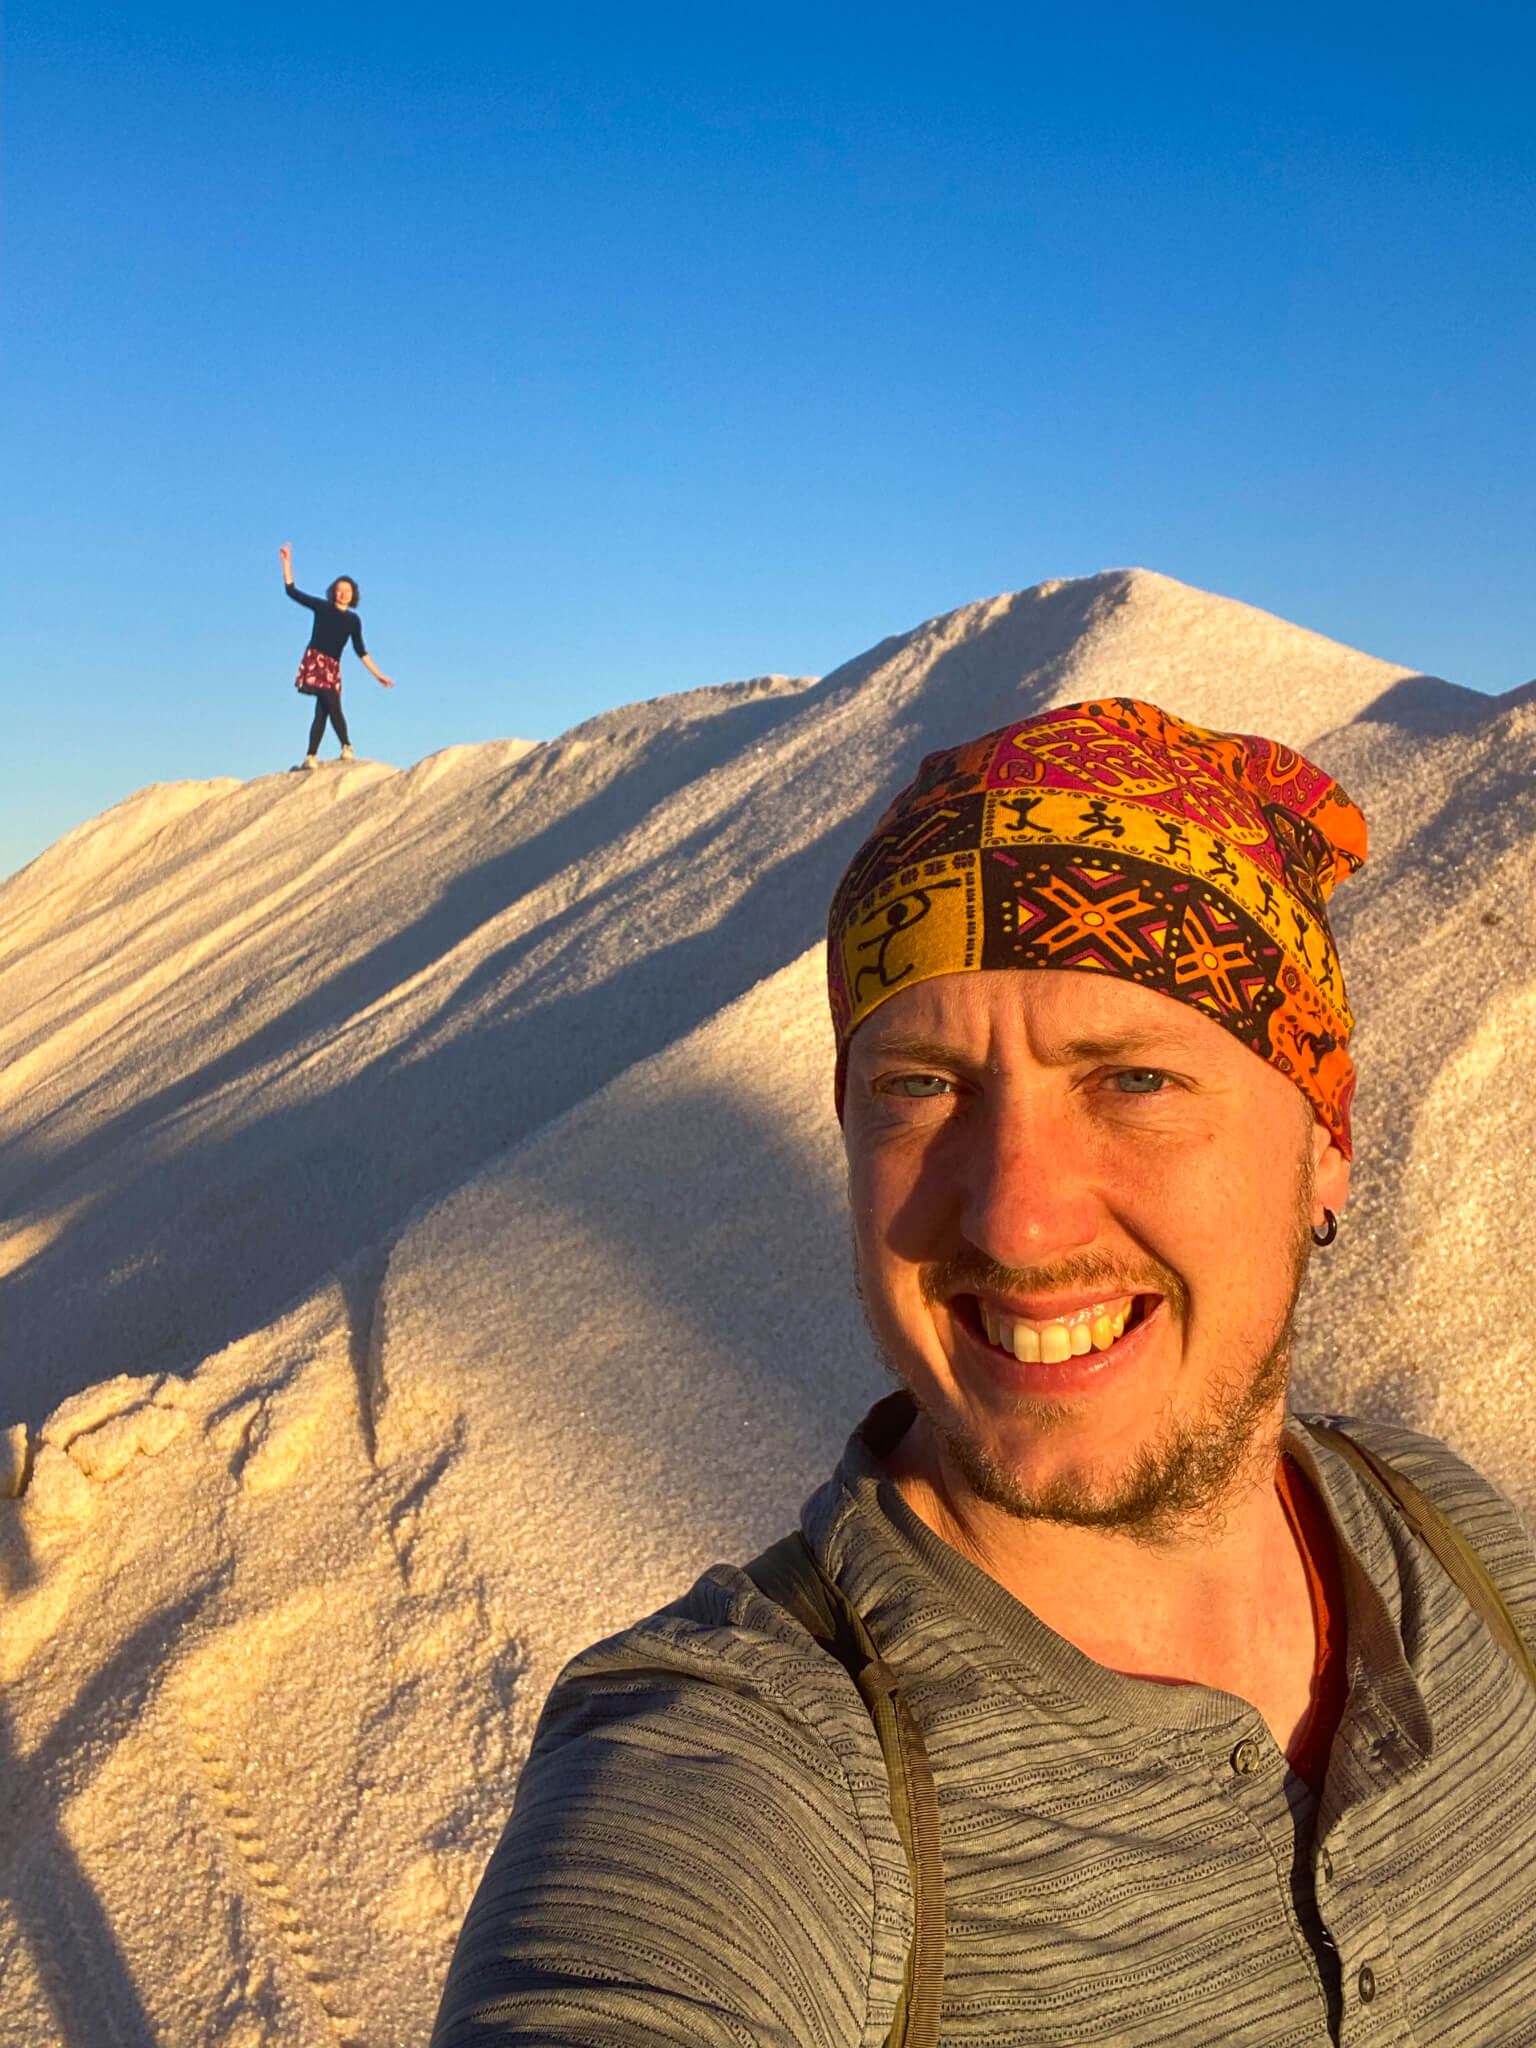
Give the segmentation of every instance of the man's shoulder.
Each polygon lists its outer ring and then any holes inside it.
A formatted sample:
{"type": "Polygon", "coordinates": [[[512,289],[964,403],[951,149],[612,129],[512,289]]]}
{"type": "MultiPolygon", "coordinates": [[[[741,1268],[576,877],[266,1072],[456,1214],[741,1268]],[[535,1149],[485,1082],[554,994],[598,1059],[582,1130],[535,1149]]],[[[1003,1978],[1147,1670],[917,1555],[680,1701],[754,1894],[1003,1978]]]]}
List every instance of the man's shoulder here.
{"type": "MultiPolygon", "coordinates": [[[[1520,1511],[1498,1486],[1445,1441],[1392,1423],[1340,1414],[1304,1412],[1295,1418],[1304,1425],[1319,1424],[1339,1431],[1406,1477],[1471,1543],[1506,1599],[1511,1602],[1527,1630],[1536,1630],[1536,1548],[1520,1511]]],[[[1324,1461],[1341,1456],[1323,1443],[1317,1449],[1324,1461]]],[[[1372,1504],[1386,1514],[1385,1501],[1379,1495],[1372,1504]]]]}
{"type": "Polygon", "coordinates": [[[518,1786],[514,1811],[465,1922],[434,2038],[442,2048],[472,2041],[649,2041],[723,2048],[733,2042],[857,2041],[883,2037],[900,1991],[912,1920],[910,1880],[870,1719],[848,1674],[736,1567],[713,1567],[682,1598],[580,1652],[556,1681],[518,1786]]]}
{"type": "Polygon", "coordinates": [[[805,1836],[806,1852],[853,1858],[864,1879],[899,1899],[907,1892],[907,1866],[890,1808],[890,1791],[878,1738],[857,1687],[845,1668],[738,1566],[715,1565],[679,1599],[583,1650],[566,1665],[547,1698],[518,1794],[518,1805],[562,1809],[579,1830],[595,1789],[606,1827],[616,1798],[638,1812],[673,1808],[681,1785],[688,1786],[689,1826],[722,1840],[736,1829],[793,1827],[805,1836]]]}
{"type": "Polygon", "coordinates": [[[823,1728],[845,1721],[862,1732],[869,1718],[850,1675],[787,1610],[766,1595],[740,1565],[716,1564],[703,1573],[683,1596],[578,1653],[562,1671],[555,1691],[607,1692],[643,1684],[663,1696],[680,1688],[706,1687],[788,1718],[823,1728]]]}
{"type": "Polygon", "coordinates": [[[1497,1504],[1503,1513],[1519,1521],[1519,1511],[1493,1482],[1446,1441],[1389,1421],[1340,1413],[1305,1410],[1293,1418],[1311,1431],[1313,1425],[1335,1430],[1377,1454],[1431,1496],[1441,1494],[1497,1504]]]}

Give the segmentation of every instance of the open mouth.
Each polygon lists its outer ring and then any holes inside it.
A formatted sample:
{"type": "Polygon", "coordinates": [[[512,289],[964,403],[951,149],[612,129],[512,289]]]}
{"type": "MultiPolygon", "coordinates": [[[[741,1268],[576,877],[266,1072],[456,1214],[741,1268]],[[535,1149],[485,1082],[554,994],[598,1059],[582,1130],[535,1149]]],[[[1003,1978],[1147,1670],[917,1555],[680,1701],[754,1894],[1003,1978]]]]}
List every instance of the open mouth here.
{"type": "Polygon", "coordinates": [[[1023,1363],[1061,1363],[1072,1357],[1107,1351],[1129,1330],[1138,1326],[1156,1306],[1161,1297],[1149,1294],[1118,1295],[1053,1318],[1024,1318],[969,1295],[954,1297],[950,1307],[992,1346],[1023,1363]]]}

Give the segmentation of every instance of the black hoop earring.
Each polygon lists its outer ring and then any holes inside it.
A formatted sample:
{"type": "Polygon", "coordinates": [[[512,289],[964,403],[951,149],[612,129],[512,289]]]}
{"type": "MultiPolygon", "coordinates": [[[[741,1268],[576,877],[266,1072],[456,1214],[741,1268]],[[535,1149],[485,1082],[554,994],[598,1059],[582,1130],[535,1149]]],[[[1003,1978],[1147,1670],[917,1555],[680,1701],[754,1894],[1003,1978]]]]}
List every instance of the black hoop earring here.
{"type": "Polygon", "coordinates": [[[1325,1220],[1321,1231],[1314,1227],[1311,1231],[1311,1238],[1315,1246],[1322,1248],[1332,1244],[1338,1235],[1338,1219],[1335,1213],[1325,1207],[1324,1212],[1325,1220]]]}

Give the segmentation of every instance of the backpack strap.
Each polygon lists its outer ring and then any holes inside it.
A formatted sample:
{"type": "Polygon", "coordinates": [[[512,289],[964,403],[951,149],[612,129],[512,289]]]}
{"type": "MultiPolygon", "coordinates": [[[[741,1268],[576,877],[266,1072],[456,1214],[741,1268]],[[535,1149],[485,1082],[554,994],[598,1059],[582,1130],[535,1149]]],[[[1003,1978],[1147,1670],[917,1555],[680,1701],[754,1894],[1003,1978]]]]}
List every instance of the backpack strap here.
{"type": "Polygon", "coordinates": [[[1536,1689],[1536,1662],[1508,1606],[1475,1548],[1456,1526],[1401,1470],[1333,1424],[1307,1419],[1304,1425],[1318,1441],[1342,1455],[1359,1473],[1390,1498],[1413,1533],[1433,1555],[1489,1629],[1496,1643],[1536,1689]]]}
{"type": "Polygon", "coordinates": [[[937,2048],[943,1980],[944,1884],[936,1788],[922,1733],[901,1691],[897,1675],[880,1656],[860,1614],[818,1562],[804,1536],[798,1530],[768,1548],[743,1568],[761,1592],[793,1616],[824,1651],[835,1658],[853,1679],[873,1723],[887,1772],[893,1816],[911,1872],[915,1926],[887,2048],[937,2048]]]}

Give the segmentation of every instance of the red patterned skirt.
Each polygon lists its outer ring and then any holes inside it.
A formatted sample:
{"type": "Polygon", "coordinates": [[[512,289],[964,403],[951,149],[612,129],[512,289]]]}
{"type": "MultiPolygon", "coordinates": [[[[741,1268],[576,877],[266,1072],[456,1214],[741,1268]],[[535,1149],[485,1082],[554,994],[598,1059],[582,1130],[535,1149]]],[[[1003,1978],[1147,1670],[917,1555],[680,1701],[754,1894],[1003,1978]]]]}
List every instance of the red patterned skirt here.
{"type": "Polygon", "coordinates": [[[302,693],[313,695],[323,690],[341,692],[340,660],[311,647],[304,652],[295,681],[295,689],[302,693]]]}

